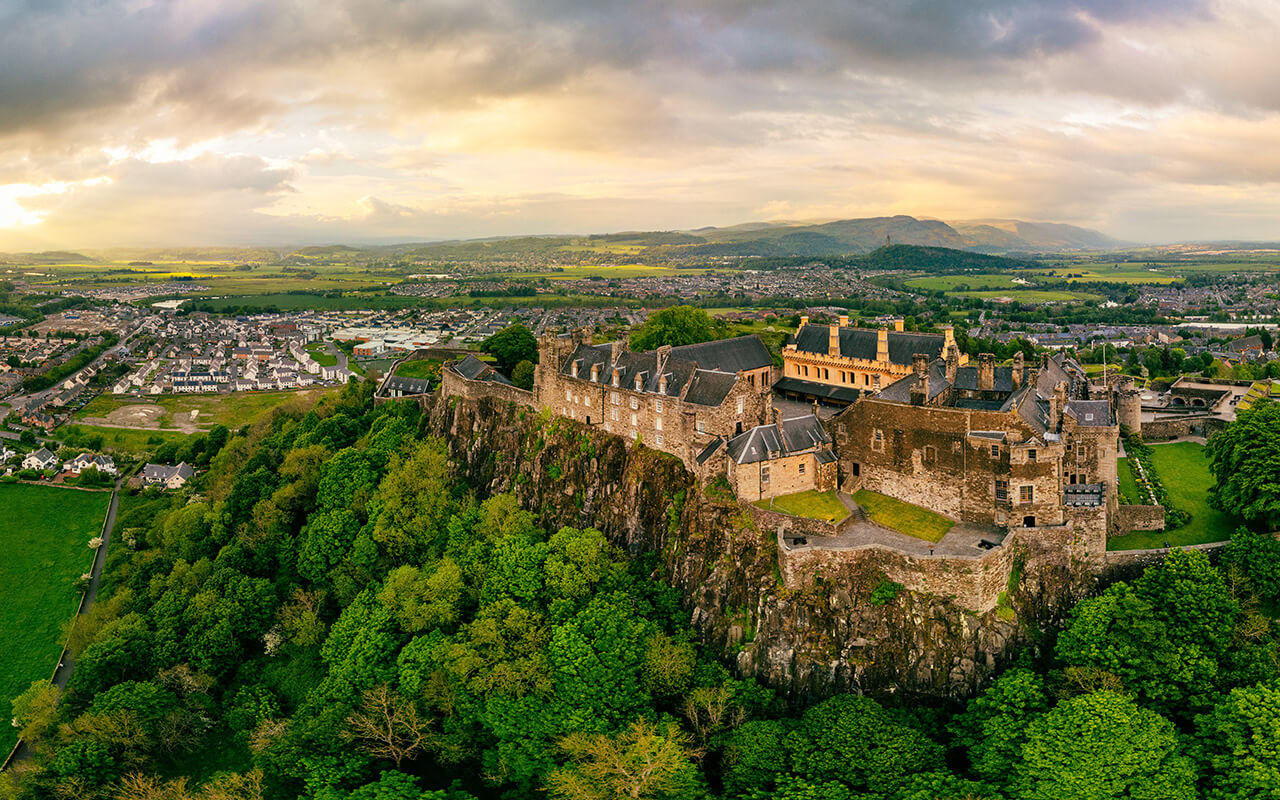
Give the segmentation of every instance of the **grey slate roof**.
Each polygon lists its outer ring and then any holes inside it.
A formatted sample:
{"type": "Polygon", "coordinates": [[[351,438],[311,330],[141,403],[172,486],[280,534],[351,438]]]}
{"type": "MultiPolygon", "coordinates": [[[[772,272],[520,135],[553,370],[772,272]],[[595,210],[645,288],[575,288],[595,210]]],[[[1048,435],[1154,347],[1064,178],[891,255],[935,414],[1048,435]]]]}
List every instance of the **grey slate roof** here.
{"type": "Polygon", "coordinates": [[[842,387],[804,380],[792,377],[783,377],[774,384],[775,391],[785,392],[790,391],[809,395],[815,397],[837,400],[851,403],[857,400],[861,394],[860,390],[852,388],[842,387]]]}
{"type": "Polygon", "coordinates": [[[809,415],[782,421],[780,425],[772,424],[757,426],[728,441],[728,455],[738,464],[752,463],[767,460],[772,456],[783,456],[823,448],[830,444],[831,439],[815,415],[809,415]]]}
{"type": "MultiPolygon", "coordinates": [[[[888,354],[890,362],[901,365],[911,365],[915,354],[924,353],[933,358],[943,354],[945,339],[944,335],[906,332],[887,331],[888,354]]],[[[875,361],[878,351],[878,330],[842,326],[839,330],[839,340],[840,356],[875,361]]],[[[798,351],[824,354],[829,352],[830,326],[808,324],[801,327],[793,339],[798,351]]]]}
{"type": "Polygon", "coordinates": [[[1071,400],[1067,402],[1065,412],[1075,418],[1079,425],[1089,427],[1105,427],[1111,425],[1110,403],[1106,400],[1071,400]]]}
{"type": "Polygon", "coordinates": [[[596,382],[601,385],[611,385],[613,369],[619,369],[619,387],[635,391],[638,377],[641,392],[678,397],[688,385],[685,401],[706,406],[719,406],[735,384],[737,371],[755,369],[773,365],[772,358],[758,337],[754,335],[673,348],[663,359],[656,351],[638,352],[622,351],[614,361],[611,344],[579,345],[560,368],[561,375],[572,375],[576,363],[578,379],[590,381],[593,364],[599,366],[596,382]],[[660,391],[664,374],[666,378],[665,390],[660,391]]]}
{"type": "Polygon", "coordinates": [[[393,375],[388,378],[385,385],[385,389],[389,392],[394,391],[398,391],[404,394],[425,394],[431,392],[431,383],[429,379],[423,378],[411,378],[393,375]]]}
{"type": "Polygon", "coordinates": [[[497,371],[491,366],[479,360],[473,355],[467,355],[464,359],[449,367],[468,380],[490,381],[506,385],[513,385],[510,380],[497,371]]]}

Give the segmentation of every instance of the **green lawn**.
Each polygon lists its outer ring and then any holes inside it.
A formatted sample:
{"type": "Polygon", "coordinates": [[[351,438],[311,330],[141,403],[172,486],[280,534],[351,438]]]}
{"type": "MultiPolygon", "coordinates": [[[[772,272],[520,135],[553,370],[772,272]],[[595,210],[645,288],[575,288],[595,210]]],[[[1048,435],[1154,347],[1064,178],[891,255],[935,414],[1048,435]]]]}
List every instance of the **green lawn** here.
{"type": "Polygon", "coordinates": [[[933,290],[954,291],[960,286],[967,286],[969,290],[1002,289],[1006,288],[1013,289],[1023,285],[1014,283],[1014,278],[1019,276],[1003,274],[979,274],[929,276],[908,279],[904,283],[907,287],[933,290]]]}
{"type": "Polygon", "coordinates": [[[954,526],[955,522],[930,510],[864,489],[857,492],[854,497],[855,502],[865,510],[869,518],[876,523],[910,536],[932,542],[937,542],[954,526]]]}
{"type": "Polygon", "coordinates": [[[336,356],[330,353],[324,343],[318,342],[307,345],[306,350],[316,362],[319,366],[332,366],[336,365],[338,360],[336,356]]]}
{"type": "Polygon", "coordinates": [[[103,439],[103,449],[116,455],[127,455],[135,457],[146,456],[161,444],[171,441],[181,442],[188,436],[177,431],[121,428],[77,424],[59,426],[52,435],[66,440],[75,446],[82,446],[84,437],[101,435],[103,439]]]}
{"type": "Polygon", "coordinates": [[[122,407],[139,403],[135,398],[118,399],[108,392],[99,395],[74,414],[75,418],[80,419],[87,417],[104,417],[109,413],[122,407]]]}
{"type": "Polygon", "coordinates": [[[62,646],[62,624],[75,613],[79,597],[72,583],[90,568],[93,556],[86,543],[100,532],[110,495],[105,492],[89,492],[45,486],[0,483],[0,547],[5,555],[0,560],[0,588],[5,602],[0,602],[0,677],[0,713],[7,722],[0,726],[0,748],[6,755],[16,741],[16,730],[7,723],[11,700],[35,680],[50,678],[62,646]]]}
{"type": "Polygon", "coordinates": [[[309,389],[292,391],[237,392],[226,394],[202,395],[167,395],[157,400],[158,404],[166,409],[171,416],[188,415],[194,410],[200,411],[195,421],[198,426],[206,428],[216,424],[221,424],[233,429],[253,422],[277,406],[294,403],[310,408],[321,396],[334,389],[309,389]]]}
{"type": "Polygon", "coordinates": [[[440,377],[441,366],[442,362],[434,359],[423,359],[404,363],[395,369],[395,374],[400,377],[422,379],[427,378],[436,379],[440,377]]]}
{"type": "Polygon", "coordinates": [[[1204,452],[1204,446],[1194,442],[1152,444],[1152,461],[1168,493],[1170,501],[1175,507],[1190,513],[1191,519],[1186,525],[1174,531],[1136,532],[1109,540],[1107,548],[1115,550],[1146,549],[1163,547],[1166,541],[1173,546],[1197,544],[1227,540],[1239,524],[1239,520],[1209,506],[1208,493],[1214,482],[1204,452]]]}
{"type": "Polygon", "coordinates": [[[755,502],[758,507],[770,509],[795,516],[821,520],[834,523],[844,519],[849,513],[834,491],[819,492],[814,489],[755,502]]]}
{"type": "Polygon", "coordinates": [[[1119,491],[1123,503],[1133,505],[1141,505],[1146,504],[1146,499],[1137,485],[1129,459],[1121,457],[1118,461],[1119,491]]]}

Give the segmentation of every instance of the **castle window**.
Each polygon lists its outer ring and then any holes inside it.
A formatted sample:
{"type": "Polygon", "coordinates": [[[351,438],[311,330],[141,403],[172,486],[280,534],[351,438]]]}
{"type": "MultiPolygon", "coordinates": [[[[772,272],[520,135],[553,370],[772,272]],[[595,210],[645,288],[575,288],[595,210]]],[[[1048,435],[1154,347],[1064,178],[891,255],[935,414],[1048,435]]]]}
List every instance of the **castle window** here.
{"type": "Polygon", "coordinates": [[[1085,458],[1085,445],[1082,443],[1077,443],[1076,450],[1076,454],[1078,458],[1085,458]]]}
{"type": "Polygon", "coordinates": [[[655,411],[659,414],[663,413],[664,409],[664,404],[662,399],[655,400],[655,411]]]}
{"type": "Polygon", "coordinates": [[[661,417],[656,417],[654,422],[655,430],[659,431],[663,430],[663,422],[661,417]]]}
{"type": "Polygon", "coordinates": [[[737,400],[737,414],[741,415],[744,410],[744,398],[740,397],[737,400]]]}
{"type": "Polygon", "coordinates": [[[825,368],[823,370],[823,378],[824,380],[829,379],[829,369],[825,368]]]}
{"type": "Polygon", "coordinates": [[[696,432],[701,433],[705,433],[705,422],[700,419],[695,421],[695,428],[696,432]]]}
{"type": "Polygon", "coordinates": [[[804,372],[804,376],[808,377],[809,373],[809,370],[807,365],[803,367],[804,372]]]}
{"type": "Polygon", "coordinates": [[[867,373],[863,375],[864,381],[864,386],[866,386],[870,384],[870,377],[867,373]]]}
{"type": "Polygon", "coordinates": [[[664,445],[664,436],[659,432],[656,436],[656,445],[660,447],[664,445]]]}
{"type": "Polygon", "coordinates": [[[936,461],[936,448],[928,445],[923,448],[923,460],[927,463],[936,461]]]}
{"type": "Polygon", "coordinates": [[[619,410],[615,408],[611,410],[611,419],[615,421],[619,420],[619,410]]]}
{"type": "Polygon", "coordinates": [[[798,472],[800,475],[804,475],[806,471],[806,466],[804,462],[800,462],[798,465],[798,472]]]}
{"type": "Polygon", "coordinates": [[[565,394],[566,402],[572,402],[572,394],[570,389],[566,389],[565,394]]]}
{"type": "Polygon", "coordinates": [[[1034,500],[1034,487],[1031,485],[1022,485],[1020,488],[1020,503],[1032,503],[1034,500]]]}
{"type": "Polygon", "coordinates": [[[630,406],[632,410],[637,410],[639,406],[638,398],[634,397],[630,397],[630,406]]]}
{"type": "Polygon", "coordinates": [[[637,415],[633,413],[632,415],[631,413],[631,426],[633,427],[637,426],[637,415]]]}
{"type": "Polygon", "coordinates": [[[1000,446],[994,444],[990,446],[990,453],[992,458],[1000,458],[1000,446]]]}
{"type": "Polygon", "coordinates": [[[611,401],[613,405],[620,405],[620,396],[616,391],[611,394],[611,401]]]}
{"type": "Polygon", "coordinates": [[[1002,502],[1007,502],[1009,498],[1008,490],[1009,486],[1008,481],[996,479],[995,482],[995,500],[1002,502]]]}
{"type": "Polygon", "coordinates": [[[591,399],[590,396],[584,396],[583,401],[585,406],[590,407],[591,403],[591,399]]]}
{"type": "Polygon", "coordinates": [[[1030,462],[1035,462],[1037,459],[1037,452],[1035,448],[1027,450],[1027,460],[1030,462]]]}
{"type": "Polygon", "coordinates": [[[873,434],[872,445],[872,449],[876,451],[883,451],[883,431],[880,429],[875,429],[873,434]]]}
{"type": "Polygon", "coordinates": [[[762,484],[768,483],[770,479],[770,467],[764,464],[761,468],[760,476],[760,480],[762,484]]]}

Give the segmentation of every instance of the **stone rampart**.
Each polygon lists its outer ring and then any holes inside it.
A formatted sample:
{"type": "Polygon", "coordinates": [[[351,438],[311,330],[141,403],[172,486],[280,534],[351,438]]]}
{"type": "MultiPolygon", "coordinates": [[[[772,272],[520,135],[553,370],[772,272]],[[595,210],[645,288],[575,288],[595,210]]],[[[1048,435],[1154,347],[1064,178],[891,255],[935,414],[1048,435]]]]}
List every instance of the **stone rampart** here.
{"type": "Polygon", "coordinates": [[[1138,530],[1145,531],[1157,531],[1165,529],[1165,510],[1163,506],[1157,505],[1119,505],[1116,511],[1116,523],[1117,535],[1122,536],[1132,531],[1138,530]]]}
{"type": "Polygon", "coordinates": [[[465,378],[446,366],[441,371],[443,395],[448,398],[460,397],[475,401],[488,397],[515,403],[522,406],[539,409],[535,392],[492,381],[473,381],[465,378]]]}
{"type": "MultiPolygon", "coordinates": [[[[1108,568],[1135,566],[1144,568],[1162,562],[1172,548],[1157,548],[1154,549],[1107,551],[1105,555],[1105,563],[1108,568]]],[[[1226,547],[1230,541],[1218,542],[1187,546],[1180,548],[1187,550],[1199,550],[1211,553],[1226,547]]]]}
{"type": "Polygon", "coordinates": [[[1141,428],[1143,441],[1164,441],[1189,436],[1202,436],[1207,437],[1223,429],[1227,420],[1207,415],[1190,415],[1181,417],[1170,417],[1143,422],[1141,428]]]}

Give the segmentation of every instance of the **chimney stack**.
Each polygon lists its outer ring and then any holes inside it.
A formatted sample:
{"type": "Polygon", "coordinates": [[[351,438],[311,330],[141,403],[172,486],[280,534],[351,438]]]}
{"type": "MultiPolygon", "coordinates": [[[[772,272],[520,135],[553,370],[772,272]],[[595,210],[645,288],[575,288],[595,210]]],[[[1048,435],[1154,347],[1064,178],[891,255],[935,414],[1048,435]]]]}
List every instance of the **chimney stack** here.
{"type": "Polygon", "coordinates": [[[877,347],[877,353],[876,360],[880,362],[889,362],[887,329],[882,327],[878,330],[877,347]]]}
{"type": "Polygon", "coordinates": [[[904,319],[899,317],[900,318],[894,318],[893,323],[893,327],[896,332],[904,332],[904,319]]]}
{"type": "Polygon", "coordinates": [[[1012,377],[1012,385],[1016,391],[1021,385],[1025,365],[1024,360],[1024,355],[1022,351],[1018,351],[1013,358],[1012,377]]]}
{"type": "Polygon", "coordinates": [[[978,373],[978,390],[989,391],[994,390],[994,376],[995,358],[994,354],[988,353],[983,353],[979,355],[978,373]]]}
{"type": "Polygon", "coordinates": [[[927,373],[930,360],[929,355],[921,353],[913,354],[913,368],[917,377],[924,377],[927,373]]]}
{"type": "Polygon", "coordinates": [[[616,364],[622,354],[626,352],[628,348],[627,341],[624,339],[611,342],[611,360],[616,364]]]}
{"type": "Polygon", "coordinates": [[[1063,411],[1065,407],[1067,396],[1067,386],[1065,382],[1058,382],[1054,387],[1053,393],[1050,399],[1049,425],[1053,431],[1061,431],[1063,411]]]}
{"type": "Polygon", "coordinates": [[[954,385],[956,378],[960,357],[958,348],[954,343],[946,348],[946,366],[945,370],[947,381],[954,385]]]}
{"type": "Polygon", "coordinates": [[[802,328],[808,324],[809,319],[807,315],[802,315],[800,318],[800,328],[802,328]]]}
{"type": "Polygon", "coordinates": [[[834,357],[840,355],[840,326],[833,325],[829,327],[829,339],[828,354],[834,357]]]}
{"type": "Polygon", "coordinates": [[[850,318],[848,314],[843,314],[839,316],[839,326],[843,328],[844,327],[848,327],[850,318]]]}
{"type": "Polygon", "coordinates": [[[939,327],[944,335],[944,343],[943,348],[944,352],[953,345],[955,344],[954,331],[954,325],[946,324],[939,327]]]}

